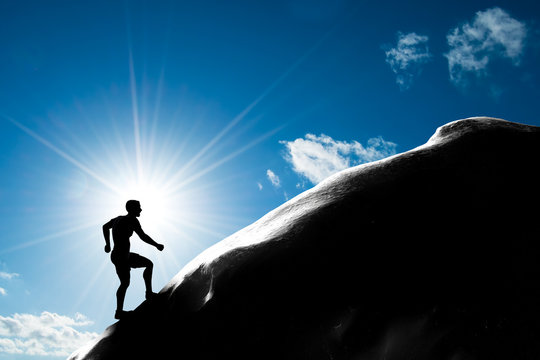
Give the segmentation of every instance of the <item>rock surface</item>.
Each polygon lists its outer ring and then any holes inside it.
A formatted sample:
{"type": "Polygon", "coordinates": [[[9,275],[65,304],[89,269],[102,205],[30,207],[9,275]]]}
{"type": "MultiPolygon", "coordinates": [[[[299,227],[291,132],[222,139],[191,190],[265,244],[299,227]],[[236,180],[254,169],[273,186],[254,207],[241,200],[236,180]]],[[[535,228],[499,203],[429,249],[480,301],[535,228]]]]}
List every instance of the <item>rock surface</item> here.
{"type": "Polygon", "coordinates": [[[440,128],[425,145],[393,157],[342,171],[277,208],[256,222],[209,248],[180,271],[151,303],[143,303],[132,316],[109,327],[96,342],[74,353],[70,359],[382,359],[390,360],[421,359],[540,359],[540,226],[538,205],[540,201],[540,128],[489,118],[471,118],[450,123],[440,128]]]}

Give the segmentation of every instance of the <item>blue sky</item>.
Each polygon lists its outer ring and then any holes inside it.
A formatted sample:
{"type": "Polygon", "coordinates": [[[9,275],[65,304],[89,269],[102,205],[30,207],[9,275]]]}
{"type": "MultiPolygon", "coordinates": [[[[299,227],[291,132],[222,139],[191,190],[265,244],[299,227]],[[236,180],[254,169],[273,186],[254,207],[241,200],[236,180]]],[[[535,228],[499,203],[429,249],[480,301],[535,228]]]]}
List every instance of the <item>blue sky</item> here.
{"type": "MultiPolygon", "coordinates": [[[[3,234],[0,246],[0,359],[35,359],[62,358],[113,322],[117,279],[108,255],[104,253],[101,225],[124,211],[124,202],[130,198],[141,199],[143,211],[140,220],[146,232],[166,247],[161,253],[132,237],[133,249],[155,262],[154,287],[158,291],[191,259],[207,247],[255,221],[269,211],[341,169],[408,150],[426,142],[438,126],[460,118],[484,115],[540,126],[538,103],[540,92],[540,5],[532,1],[381,1],[377,2],[312,0],[244,1],[22,1],[0,1],[0,220],[3,234]]],[[[135,308],[143,300],[144,288],[141,271],[134,269],[125,308],[135,308]]]]}

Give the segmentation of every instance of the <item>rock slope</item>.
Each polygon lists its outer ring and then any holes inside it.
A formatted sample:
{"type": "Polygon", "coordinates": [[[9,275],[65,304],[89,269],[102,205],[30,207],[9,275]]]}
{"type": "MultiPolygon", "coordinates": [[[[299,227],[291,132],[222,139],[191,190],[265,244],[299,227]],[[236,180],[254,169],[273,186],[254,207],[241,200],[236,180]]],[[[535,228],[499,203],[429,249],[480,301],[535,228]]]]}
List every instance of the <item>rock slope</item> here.
{"type": "Polygon", "coordinates": [[[389,158],[342,171],[277,208],[259,220],[206,250],[191,262],[161,290],[158,298],[151,303],[143,303],[132,317],[114,324],[95,342],[73,354],[70,359],[382,359],[390,360],[421,359],[540,359],[540,223],[538,207],[540,196],[540,128],[489,118],[470,118],[450,123],[438,129],[425,145],[389,158]]]}

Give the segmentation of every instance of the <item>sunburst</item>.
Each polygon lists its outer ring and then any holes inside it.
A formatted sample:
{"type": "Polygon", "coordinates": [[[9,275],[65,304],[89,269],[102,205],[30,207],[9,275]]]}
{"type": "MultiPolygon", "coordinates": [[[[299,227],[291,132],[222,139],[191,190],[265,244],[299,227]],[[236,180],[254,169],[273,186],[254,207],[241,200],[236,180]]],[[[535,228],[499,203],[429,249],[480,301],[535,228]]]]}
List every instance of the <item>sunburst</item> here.
{"type": "MultiPolygon", "coordinates": [[[[84,256],[87,262],[89,256],[96,256],[91,262],[86,287],[76,303],[81,304],[89,293],[100,292],[99,287],[114,289],[116,280],[105,253],[93,252],[88,249],[103,249],[104,242],[100,234],[101,225],[113,217],[125,213],[124,204],[131,199],[140,200],[143,209],[140,220],[143,229],[152,237],[166,246],[165,251],[151,257],[155,264],[156,275],[163,279],[169,279],[195,254],[227,235],[219,230],[231,214],[226,214],[222,218],[212,210],[211,204],[222,200],[214,198],[220,188],[220,179],[212,179],[211,172],[242,154],[276,133],[280,126],[217,156],[214,149],[222,144],[234,128],[260,100],[260,97],[226,125],[189,157],[183,150],[188,139],[169,141],[169,135],[158,131],[158,117],[142,120],[152,126],[141,127],[137,106],[133,105],[131,126],[122,125],[112,119],[107,126],[111,129],[107,135],[100,135],[99,131],[84,138],[85,144],[75,143],[66,146],[67,139],[54,142],[43,133],[11,117],[3,116],[7,120],[48,149],[70,164],[86,179],[84,186],[65,191],[72,193],[86,192],[75,210],[66,205],[64,213],[56,213],[56,218],[71,220],[56,226],[56,230],[0,250],[0,254],[22,251],[46,242],[72,237],[77,233],[78,245],[71,251],[77,251],[78,255],[67,253],[67,257],[84,256]],[[103,276],[108,270],[112,276],[103,276]],[[130,133],[124,130],[131,127],[130,133]],[[114,131],[120,127],[122,131],[114,131]]],[[[151,252],[145,245],[137,241],[135,235],[132,242],[136,251],[151,252]]],[[[140,301],[139,297],[130,300],[130,290],[125,302],[130,306],[140,301]]],[[[137,93],[134,81],[131,82],[132,96],[137,93]]],[[[55,211],[61,211],[62,204],[55,204],[55,211]]],[[[84,273],[82,264],[80,269],[73,269],[84,273]]],[[[137,99],[132,97],[132,102],[136,105],[137,99]]],[[[55,261],[62,261],[59,254],[55,261]]]]}
{"type": "MultiPolygon", "coordinates": [[[[222,179],[212,179],[211,173],[277,133],[284,125],[253,137],[232,148],[228,142],[238,124],[310,56],[332,34],[333,28],[274,81],[258,96],[218,131],[205,143],[198,143],[198,149],[188,148],[188,141],[196,136],[194,127],[176,138],[163,124],[170,125],[177,120],[164,118],[160,110],[164,88],[164,68],[160,73],[152,115],[139,109],[139,102],[150,104],[149,99],[139,99],[131,40],[128,41],[129,57],[129,81],[130,115],[121,120],[111,114],[125,113],[125,104],[117,110],[113,101],[105,98],[102,114],[86,113],[79,108],[80,119],[59,119],[65,124],[85,122],[91,130],[77,143],[54,136],[49,132],[36,130],[19,120],[3,115],[4,118],[71,165],[84,176],[84,187],[79,186],[72,194],[86,193],[85,200],[74,210],[68,207],[57,218],[69,217],[72,221],[57,226],[56,230],[7,248],[0,249],[0,254],[25,250],[46,242],[82,234],[73,248],[79,254],[67,256],[85,256],[91,265],[81,262],[80,267],[72,272],[82,274],[84,266],[91,267],[85,275],[86,287],[75,302],[78,307],[90,293],[108,294],[113,297],[116,279],[103,250],[104,243],[100,233],[101,225],[113,217],[125,213],[124,204],[129,199],[139,200],[142,206],[141,223],[144,230],[159,242],[165,244],[165,251],[154,257],[157,274],[167,282],[190,258],[194,255],[229,234],[220,232],[231,219],[231,214],[220,214],[213,211],[211,204],[221,199],[210,198],[220,187],[222,179]],[[108,119],[94,122],[93,117],[108,119]],[[202,241],[200,234],[206,235],[202,241]]],[[[184,119],[180,123],[203,123],[209,119],[184,119]]],[[[135,304],[141,301],[139,297],[130,304],[135,304]]],[[[129,292],[125,304],[130,305],[129,292]]],[[[244,218],[238,224],[246,223],[244,218]]],[[[68,137],[77,138],[72,133],[68,137]]]]}

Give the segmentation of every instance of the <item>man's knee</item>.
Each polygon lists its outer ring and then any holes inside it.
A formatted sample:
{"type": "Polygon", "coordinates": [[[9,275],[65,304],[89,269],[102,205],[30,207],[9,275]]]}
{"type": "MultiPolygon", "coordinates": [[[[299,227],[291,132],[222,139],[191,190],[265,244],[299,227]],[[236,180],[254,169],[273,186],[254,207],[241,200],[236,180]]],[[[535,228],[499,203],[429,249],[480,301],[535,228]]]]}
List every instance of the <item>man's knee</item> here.
{"type": "Polygon", "coordinates": [[[141,266],[147,269],[152,269],[153,267],[153,262],[150,260],[146,258],[142,258],[141,261],[141,266]]]}
{"type": "Polygon", "coordinates": [[[119,287],[119,288],[123,289],[127,289],[128,288],[130,284],[130,280],[128,279],[126,280],[121,280],[119,287]]]}
{"type": "Polygon", "coordinates": [[[129,271],[125,272],[124,271],[119,273],[118,274],[120,281],[120,287],[125,288],[123,287],[127,288],[129,286],[130,282],[130,273],[129,271]]]}
{"type": "Polygon", "coordinates": [[[127,283],[121,283],[118,288],[117,291],[117,295],[120,294],[125,294],[129,286],[129,282],[127,283]]]}
{"type": "Polygon", "coordinates": [[[135,268],[151,268],[154,266],[153,265],[152,261],[147,258],[135,253],[130,253],[130,267],[135,268]]]}

